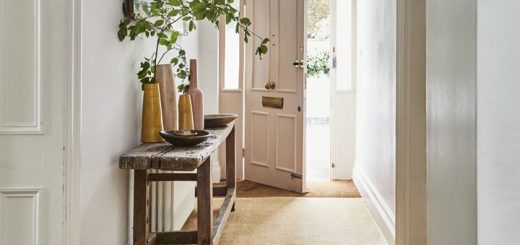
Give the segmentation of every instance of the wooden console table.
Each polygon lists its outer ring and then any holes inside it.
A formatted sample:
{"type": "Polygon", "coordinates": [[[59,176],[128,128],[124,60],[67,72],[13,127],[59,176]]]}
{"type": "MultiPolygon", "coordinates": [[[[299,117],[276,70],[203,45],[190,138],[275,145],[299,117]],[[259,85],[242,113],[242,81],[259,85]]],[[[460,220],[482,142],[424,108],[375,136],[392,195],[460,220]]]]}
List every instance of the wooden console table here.
{"type": "Polygon", "coordinates": [[[226,127],[207,130],[212,135],[205,142],[193,147],[174,147],[168,143],[143,144],[120,156],[119,165],[121,169],[134,169],[134,208],[133,235],[134,245],[171,244],[218,244],[224,227],[230,214],[234,209],[236,194],[235,169],[235,126],[233,121],[226,127]],[[150,232],[150,185],[151,181],[197,181],[196,193],[197,197],[197,231],[155,232],[150,232]],[[210,154],[215,151],[224,140],[226,141],[226,185],[212,185],[210,154]],[[214,222],[213,215],[212,196],[226,197],[214,222]],[[197,170],[197,173],[151,173],[151,169],[175,171],[190,171],[197,170]]]}

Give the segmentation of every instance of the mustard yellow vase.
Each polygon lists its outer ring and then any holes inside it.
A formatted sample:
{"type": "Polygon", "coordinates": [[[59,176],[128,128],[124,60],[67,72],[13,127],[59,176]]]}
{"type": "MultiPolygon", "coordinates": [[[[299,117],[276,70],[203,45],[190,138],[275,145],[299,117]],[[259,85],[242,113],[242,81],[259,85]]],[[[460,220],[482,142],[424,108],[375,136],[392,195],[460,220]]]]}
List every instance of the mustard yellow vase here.
{"type": "Polygon", "coordinates": [[[179,130],[193,130],[194,128],[193,117],[193,113],[192,108],[191,99],[189,94],[183,94],[179,96],[178,106],[178,110],[179,116],[178,114],[179,124],[179,130]]]}
{"type": "Polygon", "coordinates": [[[144,84],[144,93],[143,100],[142,117],[141,140],[144,143],[155,143],[164,141],[161,137],[159,133],[163,129],[161,109],[161,104],[159,88],[159,83],[152,83],[150,84],[144,84]]]}

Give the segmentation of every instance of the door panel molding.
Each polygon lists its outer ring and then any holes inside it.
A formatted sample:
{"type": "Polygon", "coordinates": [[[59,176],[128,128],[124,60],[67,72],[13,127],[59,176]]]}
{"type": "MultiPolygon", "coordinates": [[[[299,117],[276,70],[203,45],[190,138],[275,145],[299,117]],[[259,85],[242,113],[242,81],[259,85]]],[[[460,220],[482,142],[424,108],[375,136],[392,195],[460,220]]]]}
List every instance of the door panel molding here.
{"type": "Polygon", "coordinates": [[[42,134],[41,119],[41,76],[40,72],[41,32],[41,7],[40,0],[26,0],[22,1],[2,1],[0,9],[0,31],[0,37],[0,134],[42,134]],[[25,15],[16,15],[21,12],[29,12],[25,15]],[[30,31],[20,31],[20,29],[25,30],[30,31]],[[6,11],[9,7],[10,11],[6,11]]]}
{"type": "Polygon", "coordinates": [[[14,244],[21,241],[28,242],[31,244],[36,245],[40,244],[41,222],[42,216],[40,212],[41,200],[40,196],[41,188],[14,188],[10,189],[0,189],[0,240],[1,244],[14,244]]]}
{"type": "Polygon", "coordinates": [[[284,93],[289,93],[293,94],[297,93],[297,91],[292,89],[278,89],[277,92],[284,93]]]}
{"type": "Polygon", "coordinates": [[[298,28],[294,28],[293,26],[284,25],[281,23],[292,22],[298,23],[299,19],[298,8],[294,8],[295,5],[298,5],[301,0],[284,0],[282,1],[278,1],[277,22],[277,30],[275,30],[278,34],[276,41],[275,46],[271,45],[271,48],[276,48],[277,58],[273,65],[276,69],[273,75],[275,75],[274,79],[277,84],[277,92],[289,92],[296,93],[297,90],[296,85],[298,70],[293,66],[294,58],[298,57],[299,50],[303,48],[300,43],[296,44],[288,38],[284,38],[285,36],[294,37],[298,37],[298,28]]]}
{"type": "MultiPolygon", "coordinates": [[[[296,157],[297,147],[297,117],[294,115],[284,114],[278,113],[276,116],[276,153],[275,168],[279,170],[286,171],[292,173],[296,172],[296,163],[297,155],[296,157]],[[289,137],[285,140],[290,139],[292,142],[292,147],[290,148],[291,152],[290,153],[292,160],[291,168],[284,167],[280,158],[283,153],[288,152],[280,148],[287,144],[280,144],[280,136],[282,136],[281,132],[288,132],[285,130],[280,130],[280,118],[284,118],[292,120],[292,127],[291,125],[293,136],[289,137]]],[[[286,143],[288,142],[283,142],[286,143]]]]}
{"type": "Polygon", "coordinates": [[[264,167],[269,168],[269,163],[270,155],[269,157],[270,139],[269,134],[270,130],[269,123],[270,116],[268,112],[252,111],[251,114],[251,130],[252,128],[251,135],[251,163],[260,166],[264,167]],[[255,155],[257,147],[263,147],[265,150],[265,161],[256,160],[255,155]],[[262,132],[257,131],[255,126],[260,123],[258,116],[266,118],[263,124],[265,126],[265,130],[262,132]],[[265,136],[265,145],[255,144],[258,139],[255,135],[256,133],[265,136]],[[257,118],[255,119],[255,114],[257,118]]]}

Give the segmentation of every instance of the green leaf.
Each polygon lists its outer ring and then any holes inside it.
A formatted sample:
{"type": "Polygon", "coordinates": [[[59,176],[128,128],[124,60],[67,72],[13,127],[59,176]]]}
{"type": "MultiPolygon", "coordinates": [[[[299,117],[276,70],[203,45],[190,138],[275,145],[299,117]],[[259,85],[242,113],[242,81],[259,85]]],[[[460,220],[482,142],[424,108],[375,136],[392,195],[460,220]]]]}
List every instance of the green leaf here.
{"type": "Polygon", "coordinates": [[[160,19],[156,21],[155,21],[154,25],[158,27],[163,25],[164,24],[164,20],[160,19]]]}
{"type": "Polygon", "coordinates": [[[240,23],[245,26],[247,26],[251,25],[251,22],[249,18],[245,17],[240,19],[240,23]]]}
{"type": "Polygon", "coordinates": [[[233,15],[231,14],[227,14],[225,15],[226,17],[226,24],[232,23],[231,22],[233,19],[233,15]]]}
{"type": "Polygon", "coordinates": [[[181,0],[169,0],[169,4],[173,6],[180,6],[181,4],[181,0]]]}
{"type": "Polygon", "coordinates": [[[118,32],[118,37],[120,41],[123,41],[125,38],[127,34],[127,30],[125,29],[120,29],[118,32]]]}
{"type": "Polygon", "coordinates": [[[170,41],[172,44],[177,42],[178,37],[180,33],[177,31],[175,31],[171,34],[170,41]]]}
{"type": "Polygon", "coordinates": [[[171,46],[170,43],[170,41],[168,39],[164,38],[160,38],[159,40],[159,44],[165,46],[171,46]]]}
{"type": "Polygon", "coordinates": [[[168,14],[169,17],[177,16],[179,14],[179,10],[175,9],[172,9],[168,14]]]}
{"type": "Polygon", "coordinates": [[[260,53],[262,54],[266,54],[268,50],[267,46],[265,45],[261,45],[259,48],[260,53]]]}
{"type": "Polygon", "coordinates": [[[195,29],[195,25],[194,21],[190,21],[189,24],[189,29],[188,27],[190,33],[192,31],[195,29]]]}
{"type": "Polygon", "coordinates": [[[120,21],[118,33],[118,37],[120,41],[123,41],[127,35],[127,27],[128,23],[125,19],[125,21],[120,21]]]}

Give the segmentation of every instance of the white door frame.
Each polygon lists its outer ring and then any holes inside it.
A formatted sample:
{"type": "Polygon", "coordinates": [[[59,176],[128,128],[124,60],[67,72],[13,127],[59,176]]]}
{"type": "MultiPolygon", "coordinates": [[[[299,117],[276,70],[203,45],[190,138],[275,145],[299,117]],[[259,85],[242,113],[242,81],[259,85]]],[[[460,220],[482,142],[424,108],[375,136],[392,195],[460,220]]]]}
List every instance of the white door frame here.
{"type": "Polygon", "coordinates": [[[396,230],[395,239],[397,245],[418,245],[427,244],[426,209],[426,180],[427,176],[426,143],[427,136],[426,131],[426,0],[397,0],[397,33],[396,46],[397,54],[396,117],[396,222],[396,230]]]}
{"type": "Polygon", "coordinates": [[[65,87],[65,109],[64,152],[64,199],[63,244],[80,245],[80,151],[79,147],[81,126],[81,19],[81,0],[73,0],[68,3],[67,9],[68,15],[67,35],[68,55],[67,76],[69,80],[65,87]]]}

